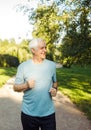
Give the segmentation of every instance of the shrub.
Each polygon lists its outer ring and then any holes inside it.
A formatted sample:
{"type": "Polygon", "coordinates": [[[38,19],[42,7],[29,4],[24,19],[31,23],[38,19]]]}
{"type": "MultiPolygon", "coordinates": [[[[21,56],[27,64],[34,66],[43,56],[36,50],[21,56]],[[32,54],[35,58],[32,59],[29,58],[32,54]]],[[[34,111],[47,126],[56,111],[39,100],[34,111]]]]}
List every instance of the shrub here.
{"type": "Polygon", "coordinates": [[[19,65],[19,61],[17,57],[9,55],[10,54],[5,54],[1,55],[0,53],[0,67],[17,67],[19,65]]]}

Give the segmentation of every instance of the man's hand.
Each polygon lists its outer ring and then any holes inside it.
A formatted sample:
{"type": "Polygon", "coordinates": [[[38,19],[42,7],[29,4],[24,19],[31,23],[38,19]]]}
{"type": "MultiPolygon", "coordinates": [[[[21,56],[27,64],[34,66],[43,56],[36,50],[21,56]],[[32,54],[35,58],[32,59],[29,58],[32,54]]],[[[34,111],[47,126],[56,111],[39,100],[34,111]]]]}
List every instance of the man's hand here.
{"type": "Polygon", "coordinates": [[[55,97],[57,93],[57,89],[56,89],[52,87],[49,91],[52,97],[55,97]]]}
{"type": "Polygon", "coordinates": [[[31,88],[29,89],[34,88],[35,84],[35,80],[28,80],[27,82],[28,88],[31,88]]]}

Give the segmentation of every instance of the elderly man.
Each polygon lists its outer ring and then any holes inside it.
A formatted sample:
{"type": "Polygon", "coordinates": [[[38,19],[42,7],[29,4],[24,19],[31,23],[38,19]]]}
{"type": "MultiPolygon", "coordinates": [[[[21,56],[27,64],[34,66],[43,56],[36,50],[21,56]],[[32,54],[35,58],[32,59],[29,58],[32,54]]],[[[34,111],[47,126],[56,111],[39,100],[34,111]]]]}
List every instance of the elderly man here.
{"type": "Polygon", "coordinates": [[[20,64],[17,71],[14,87],[14,90],[18,92],[22,92],[23,90],[24,94],[22,104],[21,114],[21,118],[23,129],[24,130],[39,130],[40,127],[41,129],[42,130],[56,130],[56,129],[55,108],[52,100],[52,96],[56,96],[57,90],[56,70],[56,64],[52,61],[46,59],[46,44],[44,40],[40,38],[36,38],[31,41],[29,45],[31,51],[33,55],[32,59],[26,61],[20,64]]]}

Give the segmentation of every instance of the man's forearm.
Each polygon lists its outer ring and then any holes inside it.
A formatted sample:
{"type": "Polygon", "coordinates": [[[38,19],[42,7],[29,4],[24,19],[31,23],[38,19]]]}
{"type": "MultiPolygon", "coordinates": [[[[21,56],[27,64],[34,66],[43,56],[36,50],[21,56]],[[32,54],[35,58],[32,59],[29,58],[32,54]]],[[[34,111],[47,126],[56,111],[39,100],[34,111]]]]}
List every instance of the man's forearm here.
{"type": "Polygon", "coordinates": [[[14,84],[14,88],[13,86],[14,91],[20,92],[25,91],[29,89],[32,89],[35,85],[35,80],[28,80],[26,83],[22,84],[14,84]]]}
{"type": "Polygon", "coordinates": [[[13,88],[14,90],[15,91],[20,92],[28,90],[29,88],[27,83],[23,83],[25,84],[14,84],[13,88]]]}

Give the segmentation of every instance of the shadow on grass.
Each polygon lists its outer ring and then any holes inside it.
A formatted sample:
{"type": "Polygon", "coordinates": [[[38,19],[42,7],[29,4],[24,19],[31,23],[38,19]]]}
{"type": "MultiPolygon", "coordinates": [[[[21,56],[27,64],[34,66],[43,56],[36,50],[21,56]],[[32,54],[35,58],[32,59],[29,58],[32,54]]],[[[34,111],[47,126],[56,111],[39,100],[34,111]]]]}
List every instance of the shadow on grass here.
{"type": "Polygon", "coordinates": [[[14,67],[0,67],[0,74],[3,75],[12,76],[16,74],[16,68],[14,67]]]}
{"type": "Polygon", "coordinates": [[[7,81],[7,80],[16,74],[16,68],[10,67],[0,67],[0,87],[2,87],[7,81]]]}
{"type": "Polygon", "coordinates": [[[91,119],[91,77],[90,79],[91,75],[91,71],[88,69],[69,68],[71,69],[64,68],[60,68],[62,69],[57,69],[57,77],[58,81],[59,89],[60,90],[69,97],[70,97],[70,98],[78,107],[78,108],[84,112],[85,112],[89,119],[91,119]]]}

